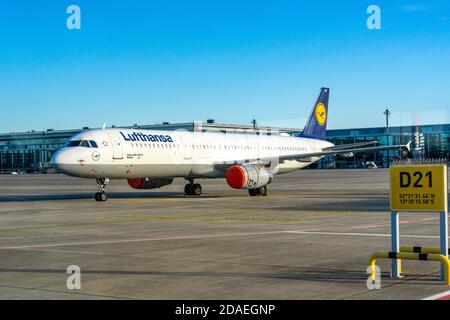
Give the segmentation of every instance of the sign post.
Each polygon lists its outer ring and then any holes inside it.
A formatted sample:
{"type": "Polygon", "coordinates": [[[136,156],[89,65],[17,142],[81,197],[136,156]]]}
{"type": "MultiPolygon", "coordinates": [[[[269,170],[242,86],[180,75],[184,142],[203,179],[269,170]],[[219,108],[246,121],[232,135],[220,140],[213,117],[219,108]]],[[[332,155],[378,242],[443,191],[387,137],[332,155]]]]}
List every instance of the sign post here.
{"type": "MultiPolygon", "coordinates": [[[[448,212],[446,211],[440,213],[440,246],[441,254],[447,257],[448,257],[448,212]]],[[[443,264],[441,264],[441,275],[440,279],[444,281],[445,269],[445,268],[443,264]]]]}
{"type": "MultiPolygon", "coordinates": [[[[399,212],[393,211],[391,213],[391,252],[399,252],[400,247],[399,234],[399,212]]],[[[401,277],[401,261],[397,259],[392,259],[391,266],[391,277],[397,279],[401,277]]]]}
{"type": "MultiPolygon", "coordinates": [[[[440,213],[440,251],[443,256],[448,257],[448,225],[447,190],[447,165],[443,164],[421,164],[417,165],[395,165],[390,168],[390,198],[391,220],[391,248],[392,252],[399,252],[400,247],[399,242],[399,212],[431,212],[440,213]]],[[[400,260],[392,259],[392,277],[396,278],[400,278],[400,260]]],[[[444,265],[441,263],[441,279],[444,279],[444,265]]]]}

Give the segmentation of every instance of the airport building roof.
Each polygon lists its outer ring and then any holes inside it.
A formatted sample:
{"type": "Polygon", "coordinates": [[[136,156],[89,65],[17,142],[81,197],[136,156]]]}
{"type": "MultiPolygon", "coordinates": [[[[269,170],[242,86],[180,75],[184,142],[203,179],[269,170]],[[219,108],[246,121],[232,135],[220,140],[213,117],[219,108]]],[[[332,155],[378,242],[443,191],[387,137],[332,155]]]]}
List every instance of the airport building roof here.
{"type": "MultiPolygon", "coordinates": [[[[292,134],[301,133],[302,128],[273,127],[267,126],[260,126],[232,124],[227,124],[200,122],[172,123],[168,123],[140,125],[136,124],[132,126],[117,126],[117,128],[164,130],[175,130],[179,129],[191,131],[211,131],[252,133],[255,131],[265,131],[275,133],[290,133],[292,134]]],[[[0,141],[15,139],[31,139],[46,136],[50,138],[63,137],[68,137],[82,131],[92,129],[100,129],[96,128],[83,127],[79,129],[67,129],[61,130],[49,129],[40,131],[32,130],[24,132],[18,132],[0,133],[0,141]]],[[[431,125],[421,125],[395,126],[389,127],[389,134],[408,134],[416,132],[417,128],[421,128],[421,132],[425,133],[442,132],[450,132],[450,124],[435,124],[431,125]]],[[[354,136],[361,136],[386,134],[386,129],[383,125],[382,127],[359,128],[331,129],[327,130],[327,136],[332,137],[338,137],[343,136],[347,137],[354,136]]],[[[112,126],[111,128],[116,128],[116,126],[112,126]]]]}

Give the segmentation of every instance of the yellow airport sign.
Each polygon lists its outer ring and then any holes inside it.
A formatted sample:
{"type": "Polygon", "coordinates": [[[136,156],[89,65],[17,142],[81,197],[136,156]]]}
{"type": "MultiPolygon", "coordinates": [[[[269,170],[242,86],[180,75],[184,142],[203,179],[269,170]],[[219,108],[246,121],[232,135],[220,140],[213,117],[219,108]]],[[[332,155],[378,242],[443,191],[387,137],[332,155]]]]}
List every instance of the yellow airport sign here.
{"type": "Polygon", "coordinates": [[[436,165],[406,165],[392,166],[390,169],[390,203],[391,211],[424,211],[447,212],[447,166],[442,164],[436,165]]]}

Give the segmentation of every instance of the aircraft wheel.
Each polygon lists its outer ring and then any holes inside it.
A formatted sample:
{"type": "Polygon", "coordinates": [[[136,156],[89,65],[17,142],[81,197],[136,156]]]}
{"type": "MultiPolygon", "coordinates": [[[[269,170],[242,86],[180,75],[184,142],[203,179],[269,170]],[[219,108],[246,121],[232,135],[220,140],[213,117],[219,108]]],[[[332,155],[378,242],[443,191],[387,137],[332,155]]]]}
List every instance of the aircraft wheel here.
{"type": "Polygon", "coordinates": [[[248,191],[250,196],[267,196],[267,188],[266,186],[262,186],[264,187],[253,189],[249,189],[248,191]]]}
{"type": "Polygon", "coordinates": [[[185,192],[185,195],[194,196],[198,196],[202,194],[202,188],[200,184],[196,183],[197,184],[186,184],[184,192],[185,192]]]}
{"type": "Polygon", "coordinates": [[[259,192],[261,196],[267,196],[267,186],[264,186],[258,189],[260,189],[259,191],[261,192],[259,192]]]}
{"type": "Polygon", "coordinates": [[[185,195],[191,195],[192,191],[192,187],[193,185],[189,183],[190,184],[186,184],[184,190],[185,195]]]}
{"type": "Polygon", "coordinates": [[[107,200],[108,198],[108,197],[107,193],[103,192],[97,192],[95,195],[95,200],[98,201],[102,202],[107,200]]]}
{"type": "Polygon", "coordinates": [[[200,184],[197,183],[193,185],[191,189],[191,195],[193,195],[198,196],[202,194],[202,188],[200,184]]]}

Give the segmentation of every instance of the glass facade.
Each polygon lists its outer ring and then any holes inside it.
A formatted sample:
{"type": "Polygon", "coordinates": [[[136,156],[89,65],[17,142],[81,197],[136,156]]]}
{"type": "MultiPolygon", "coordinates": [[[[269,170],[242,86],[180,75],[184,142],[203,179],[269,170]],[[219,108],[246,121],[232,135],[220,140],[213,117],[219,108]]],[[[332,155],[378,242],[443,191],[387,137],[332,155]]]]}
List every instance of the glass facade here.
{"type": "MultiPolygon", "coordinates": [[[[328,140],[336,145],[341,144],[362,142],[376,140],[383,146],[390,145],[405,144],[412,140],[411,149],[413,150],[409,156],[416,158],[450,158],[450,124],[443,124],[441,125],[404,126],[390,127],[387,133],[386,127],[366,128],[328,130],[327,133],[328,140]]],[[[385,151],[381,152],[372,152],[356,154],[354,156],[346,158],[339,156],[332,156],[326,157],[319,162],[317,167],[322,168],[364,168],[369,163],[373,162],[378,167],[388,167],[390,162],[395,158],[399,156],[399,151],[385,151]]]]}
{"type": "MultiPolygon", "coordinates": [[[[360,128],[328,130],[327,134],[328,140],[336,144],[354,143],[374,140],[379,141],[380,145],[405,144],[412,140],[412,156],[418,158],[422,157],[433,158],[450,158],[450,123],[440,125],[407,126],[397,127],[390,127],[388,134],[385,127],[369,128],[360,128]]],[[[47,172],[50,168],[49,161],[54,152],[60,148],[70,137],[88,128],[75,130],[51,130],[35,132],[14,133],[0,134],[0,173],[9,173],[14,171],[31,173],[38,172],[47,172]]],[[[379,167],[387,167],[389,162],[399,155],[398,151],[371,152],[358,154],[348,158],[337,156],[328,156],[312,166],[318,168],[362,168],[372,161],[379,167]]],[[[129,128],[163,130],[174,130],[181,129],[191,131],[201,131],[248,132],[253,127],[235,125],[191,123],[152,125],[125,127],[129,128]]],[[[302,130],[293,128],[282,128],[278,132],[287,132],[291,134],[297,134],[302,130]]],[[[271,130],[276,133],[279,129],[258,127],[259,130],[271,130]]]]}
{"type": "Polygon", "coordinates": [[[65,131],[56,131],[34,132],[20,133],[0,134],[0,173],[8,173],[13,171],[34,172],[43,172],[48,166],[49,160],[55,151],[61,147],[67,139],[81,130],[69,130],[65,131]]]}

